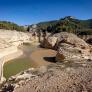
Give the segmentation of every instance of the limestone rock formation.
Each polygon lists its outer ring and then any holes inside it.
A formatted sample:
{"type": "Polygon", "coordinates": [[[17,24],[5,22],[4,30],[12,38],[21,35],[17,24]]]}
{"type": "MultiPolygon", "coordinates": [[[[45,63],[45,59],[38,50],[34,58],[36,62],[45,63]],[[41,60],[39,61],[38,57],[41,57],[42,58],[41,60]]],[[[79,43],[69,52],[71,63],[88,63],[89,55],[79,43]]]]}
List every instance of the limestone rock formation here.
{"type": "Polygon", "coordinates": [[[68,64],[68,62],[60,64],[53,64],[46,67],[46,65],[44,68],[40,69],[39,68],[37,69],[30,69],[15,76],[13,76],[3,85],[2,90],[4,92],[91,92],[92,90],[92,61],[90,62],[86,61],[83,63],[75,63],[69,62],[68,64]]]}
{"type": "Polygon", "coordinates": [[[70,44],[65,43],[61,43],[59,47],[58,52],[56,56],[56,61],[58,61],[69,60],[67,61],[71,60],[75,61],[76,60],[81,60],[79,61],[86,59],[92,59],[91,55],[92,55],[92,53],[90,51],[90,49],[83,49],[79,47],[76,47],[70,44]],[[62,58],[63,55],[64,58],[62,58]]]}
{"type": "Polygon", "coordinates": [[[71,33],[64,32],[60,32],[62,33],[59,33],[52,35],[48,37],[43,42],[44,44],[42,45],[46,48],[49,48],[56,49],[58,52],[56,56],[56,60],[59,61],[61,61],[65,59],[68,60],[75,59],[76,61],[76,57],[78,59],[92,59],[91,57],[90,48],[88,44],[86,42],[75,35],[71,33]]]}
{"type": "Polygon", "coordinates": [[[56,56],[56,60],[59,61],[65,60],[63,59],[70,60],[74,60],[72,59],[77,60],[75,59],[79,60],[88,59],[92,59],[91,55],[92,55],[91,51],[90,53],[91,49],[87,43],[83,40],[79,38],[75,35],[70,33],[62,33],[61,39],[64,39],[60,41],[62,42],[58,41],[61,43],[59,43],[58,52],[56,56]],[[62,58],[61,58],[63,54],[64,58],[64,59],[62,58]]]}
{"type": "Polygon", "coordinates": [[[0,82],[4,80],[2,80],[3,78],[3,66],[5,62],[9,60],[17,57],[21,55],[22,54],[24,53],[18,49],[18,46],[26,42],[30,42],[30,37],[31,37],[28,33],[18,32],[13,30],[13,31],[8,30],[4,30],[0,29],[0,82]],[[15,53],[16,53],[16,55],[12,54],[15,53]]]}
{"type": "Polygon", "coordinates": [[[56,47],[57,49],[60,43],[64,43],[71,44],[77,47],[84,48],[88,49],[89,47],[87,43],[86,42],[75,35],[71,33],[63,32],[55,34],[54,34],[47,37],[47,39],[43,40],[44,45],[43,43],[44,46],[42,47],[50,48],[54,48],[55,49],[56,47]]]}
{"type": "Polygon", "coordinates": [[[46,48],[53,49],[54,49],[54,45],[55,46],[57,41],[57,37],[48,37],[44,39],[42,43],[41,41],[41,46],[46,48]]]}
{"type": "Polygon", "coordinates": [[[91,92],[92,90],[92,62],[91,49],[87,43],[83,40],[79,38],[75,35],[70,33],[62,32],[63,33],[58,33],[51,36],[49,36],[45,39],[44,40],[42,45],[47,48],[49,48],[57,50],[56,60],[59,61],[61,61],[54,64],[51,64],[47,66],[43,66],[39,68],[36,69],[32,68],[22,72],[16,75],[11,77],[3,84],[1,88],[1,92],[91,92]],[[62,61],[66,61],[65,62],[61,62],[62,61]]]}
{"type": "Polygon", "coordinates": [[[0,41],[2,41],[2,39],[5,43],[9,43],[8,44],[17,46],[23,43],[24,42],[28,41],[30,38],[30,37],[27,33],[19,32],[18,32],[14,30],[13,31],[9,30],[0,30],[0,41]]]}

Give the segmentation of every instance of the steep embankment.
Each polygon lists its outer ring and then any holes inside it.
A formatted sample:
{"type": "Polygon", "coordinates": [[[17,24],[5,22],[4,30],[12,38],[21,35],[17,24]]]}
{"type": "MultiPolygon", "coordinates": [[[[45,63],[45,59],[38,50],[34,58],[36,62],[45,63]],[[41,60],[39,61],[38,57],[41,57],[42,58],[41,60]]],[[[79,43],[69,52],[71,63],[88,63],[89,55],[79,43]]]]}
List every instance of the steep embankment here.
{"type": "Polygon", "coordinates": [[[21,55],[22,53],[23,52],[19,50],[18,47],[20,45],[24,43],[25,42],[31,41],[30,40],[30,36],[26,33],[14,31],[6,30],[0,30],[0,81],[3,81],[3,66],[6,61],[7,63],[7,61],[17,57],[21,55]]]}

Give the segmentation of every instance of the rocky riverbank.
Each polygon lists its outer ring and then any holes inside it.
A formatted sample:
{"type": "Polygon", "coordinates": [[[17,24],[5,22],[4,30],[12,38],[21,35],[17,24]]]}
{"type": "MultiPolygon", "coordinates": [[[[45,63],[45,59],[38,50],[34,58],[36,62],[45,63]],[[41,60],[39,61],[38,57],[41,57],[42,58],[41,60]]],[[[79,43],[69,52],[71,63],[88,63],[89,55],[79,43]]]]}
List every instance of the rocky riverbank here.
{"type": "Polygon", "coordinates": [[[79,63],[69,62],[53,64],[47,66],[43,66],[39,68],[35,69],[32,68],[20,73],[15,76],[13,76],[6,82],[2,88],[2,92],[8,92],[6,91],[11,92],[74,92],[72,91],[79,92],[91,92],[92,90],[92,62],[86,61],[82,61],[85,63],[79,63]]]}
{"type": "MultiPolygon", "coordinates": [[[[70,33],[62,32],[60,33],[50,35],[41,42],[41,46],[45,47],[43,48],[48,48],[48,50],[52,49],[56,52],[56,56],[55,56],[53,61],[56,61],[52,64],[46,65],[47,66],[42,66],[36,69],[32,68],[22,72],[16,75],[11,77],[3,84],[2,89],[3,92],[40,92],[91,92],[92,90],[92,48],[91,48],[92,46],[88,44],[83,40],[79,38],[75,35],[70,33]]],[[[32,53],[35,55],[33,59],[39,62],[45,57],[42,52],[36,51],[40,54],[32,53]],[[41,57],[41,53],[42,55],[44,57],[41,57]],[[35,56],[38,55],[38,57],[35,56]]],[[[46,56],[48,53],[49,52],[46,52],[46,56]]]]}
{"type": "Polygon", "coordinates": [[[34,42],[35,38],[34,40],[30,40],[32,39],[32,35],[27,33],[19,32],[12,30],[14,31],[8,30],[0,30],[0,81],[2,82],[4,78],[3,77],[3,67],[4,63],[8,61],[9,60],[16,58],[23,54],[23,52],[22,51],[18,49],[18,46],[24,43],[30,43],[34,42]]]}

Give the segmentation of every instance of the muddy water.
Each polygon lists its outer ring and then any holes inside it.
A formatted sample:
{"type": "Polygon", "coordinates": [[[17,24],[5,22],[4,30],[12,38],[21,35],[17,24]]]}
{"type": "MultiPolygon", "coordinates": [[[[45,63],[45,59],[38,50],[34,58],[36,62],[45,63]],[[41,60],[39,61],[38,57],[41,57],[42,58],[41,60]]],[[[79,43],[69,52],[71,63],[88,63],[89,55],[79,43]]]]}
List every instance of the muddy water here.
{"type": "Polygon", "coordinates": [[[4,75],[6,78],[10,78],[9,77],[18,73],[29,68],[30,68],[34,67],[33,68],[37,67],[37,64],[32,61],[30,57],[31,53],[36,50],[40,48],[38,46],[28,45],[24,45],[18,48],[20,49],[25,53],[23,55],[15,59],[11,60],[6,63],[5,62],[4,69],[4,75]]]}

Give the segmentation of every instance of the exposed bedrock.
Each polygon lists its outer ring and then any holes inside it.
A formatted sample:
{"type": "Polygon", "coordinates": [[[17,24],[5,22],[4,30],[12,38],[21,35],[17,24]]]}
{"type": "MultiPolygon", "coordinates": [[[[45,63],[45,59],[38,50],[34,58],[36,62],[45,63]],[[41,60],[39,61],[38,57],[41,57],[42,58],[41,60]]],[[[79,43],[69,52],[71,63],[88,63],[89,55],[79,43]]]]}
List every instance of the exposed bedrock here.
{"type": "Polygon", "coordinates": [[[58,33],[47,37],[47,39],[44,39],[43,44],[42,43],[43,47],[48,48],[54,49],[57,50],[56,60],[59,61],[61,61],[65,59],[67,60],[76,59],[92,59],[91,56],[91,49],[87,43],[86,42],[75,35],[71,33],[64,32],[58,33]]]}
{"type": "Polygon", "coordinates": [[[92,62],[89,62],[89,63],[85,61],[85,63],[74,63],[70,62],[62,63],[55,65],[57,64],[53,65],[53,64],[46,67],[46,66],[41,67],[37,69],[30,69],[26,71],[22,72],[19,74],[15,76],[13,76],[7,81],[2,88],[3,92],[13,92],[11,91],[16,92],[91,92],[92,90],[92,62]]]}
{"type": "Polygon", "coordinates": [[[22,51],[21,52],[18,48],[18,46],[24,43],[31,43],[36,41],[38,40],[33,38],[35,37],[31,37],[33,36],[29,33],[19,32],[12,30],[13,31],[7,30],[0,30],[0,80],[2,83],[3,79],[3,66],[6,61],[7,63],[7,61],[17,57],[23,54],[22,51]]]}
{"type": "Polygon", "coordinates": [[[14,76],[10,77],[7,81],[2,87],[1,91],[5,92],[9,91],[7,92],[92,92],[92,55],[92,51],[89,45],[83,40],[79,38],[75,35],[70,33],[62,32],[63,33],[59,33],[46,37],[48,38],[44,38],[43,43],[42,41],[41,45],[46,48],[54,49],[57,51],[56,60],[60,62],[57,62],[46,66],[42,66],[42,67],[36,69],[32,68],[22,72],[14,76]],[[63,61],[65,62],[62,62],[63,61]]]}

